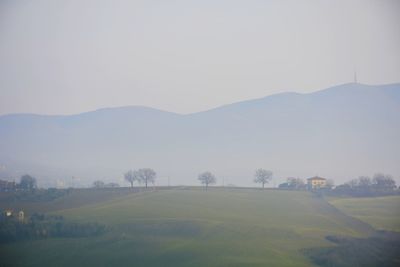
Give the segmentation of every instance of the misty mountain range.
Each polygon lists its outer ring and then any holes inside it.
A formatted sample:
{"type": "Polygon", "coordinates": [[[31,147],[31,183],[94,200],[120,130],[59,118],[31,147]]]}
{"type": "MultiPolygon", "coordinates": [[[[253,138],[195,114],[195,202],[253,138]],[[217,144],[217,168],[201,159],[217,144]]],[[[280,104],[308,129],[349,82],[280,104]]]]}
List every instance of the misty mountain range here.
{"type": "Polygon", "coordinates": [[[375,172],[391,173],[397,180],[400,176],[400,84],[372,86],[352,83],[346,84],[307,94],[291,93],[276,94],[263,98],[236,103],[197,113],[182,115],[146,107],[134,106],[102,109],[77,115],[57,116],[25,114],[0,115],[0,178],[17,179],[21,174],[29,173],[37,177],[40,185],[55,186],[57,181],[63,181],[65,185],[89,185],[94,179],[121,182],[125,170],[150,166],[158,172],[158,185],[165,185],[169,176],[172,184],[197,184],[197,174],[208,169],[217,176],[218,184],[252,185],[254,169],[262,167],[273,171],[276,185],[289,176],[305,178],[316,175],[334,179],[338,183],[362,175],[371,175],[375,172]]]}

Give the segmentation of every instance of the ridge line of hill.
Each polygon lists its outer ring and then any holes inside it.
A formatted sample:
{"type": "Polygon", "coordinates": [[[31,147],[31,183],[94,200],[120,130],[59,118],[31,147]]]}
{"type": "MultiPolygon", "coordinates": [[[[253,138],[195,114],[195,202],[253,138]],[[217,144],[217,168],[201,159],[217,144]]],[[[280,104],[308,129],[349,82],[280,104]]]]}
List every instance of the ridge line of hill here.
{"type": "Polygon", "coordinates": [[[128,105],[111,107],[107,107],[81,112],[69,114],[42,114],[25,112],[17,113],[11,113],[1,114],[0,118],[10,116],[21,116],[44,117],[51,117],[55,118],[70,117],[76,116],[85,115],[97,112],[109,111],[113,110],[132,109],[145,110],[154,112],[167,113],[178,116],[189,116],[208,112],[220,109],[234,105],[241,104],[248,102],[259,101],[267,99],[281,96],[286,95],[309,95],[321,93],[327,91],[333,90],[340,87],[345,86],[351,86],[358,85],[372,87],[379,86],[383,87],[400,85],[400,83],[391,83],[387,84],[373,85],[357,83],[345,83],[341,84],[332,86],[322,89],[310,92],[306,92],[302,93],[301,92],[289,91],[271,94],[271,95],[233,102],[232,103],[222,104],[213,108],[208,109],[195,112],[187,113],[179,113],[170,111],[148,106],[140,105],[128,105]]]}

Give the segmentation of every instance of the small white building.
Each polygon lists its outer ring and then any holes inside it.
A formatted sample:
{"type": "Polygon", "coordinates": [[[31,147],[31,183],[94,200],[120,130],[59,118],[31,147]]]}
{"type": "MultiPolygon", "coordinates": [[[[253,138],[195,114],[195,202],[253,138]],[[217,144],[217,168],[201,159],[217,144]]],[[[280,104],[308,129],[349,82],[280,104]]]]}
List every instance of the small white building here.
{"type": "Polygon", "coordinates": [[[11,217],[13,215],[13,211],[11,210],[5,210],[5,216],[7,217],[11,217]]]}
{"type": "Polygon", "coordinates": [[[320,177],[317,176],[309,178],[307,180],[308,189],[310,190],[314,189],[325,188],[327,185],[327,179],[320,177]]]}

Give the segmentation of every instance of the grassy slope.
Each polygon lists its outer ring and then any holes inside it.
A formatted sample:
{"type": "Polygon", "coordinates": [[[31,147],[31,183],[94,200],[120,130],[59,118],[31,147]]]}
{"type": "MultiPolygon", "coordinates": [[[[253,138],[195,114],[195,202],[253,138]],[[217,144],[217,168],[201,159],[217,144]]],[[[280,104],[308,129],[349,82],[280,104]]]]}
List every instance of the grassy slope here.
{"type": "Polygon", "coordinates": [[[15,211],[24,210],[28,215],[36,212],[42,213],[52,211],[56,211],[62,209],[66,209],[105,202],[128,194],[135,193],[139,189],[131,190],[128,188],[110,189],[73,189],[72,191],[65,195],[52,201],[17,201],[10,197],[14,193],[8,193],[0,192],[0,209],[11,209],[15,211]]]}
{"type": "Polygon", "coordinates": [[[5,263],[17,254],[13,261],[22,265],[41,266],[39,265],[76,266],[109,266],[114,264],[120,266],[311,266],[311,262],[299,251],[304,248],[330,245],[323,237],[332,234],[363,236],[369,231],[368,226],[343,214],[322,200],[306,192],[269,191],[251,190],[211,190],[207,192],[198,190],[172,190],[129,195],[100,204],[59,211],[68,219],[82,221],[97,221],[111,226],[112,230],[104,236],[88,239],[55,239],[9,244],[2,247],[5,263]]]}
{"type": "Polygon", "coordinates": [[[395,231],[400,231],[400,196],[386,196],[388,197],[365,198],[341,198],[329,200],[332,204],[347,214],[355,217],[369,224],[378,229],[390,230],[395,231]]]}

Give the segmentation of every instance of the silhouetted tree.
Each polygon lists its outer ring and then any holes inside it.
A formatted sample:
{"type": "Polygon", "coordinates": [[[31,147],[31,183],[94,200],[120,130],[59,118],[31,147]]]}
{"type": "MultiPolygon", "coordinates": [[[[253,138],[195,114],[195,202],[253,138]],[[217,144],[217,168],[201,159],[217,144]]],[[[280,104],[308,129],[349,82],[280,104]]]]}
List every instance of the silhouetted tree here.
{"type": "Polygon", "coordinates": [[[201,183],[205,185],[207,191],[209,185],[211,184],[215,184],[216,182],[216,178],[211,172],[207,171],[200,174],[199,173],[198,179],[201,183]]]}
{"type": "Polygon", "coordinates": [[[133,170],[131,170],[127,171],[124,175],[124,179],[130,183],[132,188],[133,188],[133,184],[135,180],[136,182],[137,178],[133,170]]]}
{"type": "Polygon", "coordinates": [[[19,187],[24,190],[32,190],[36,188],[37,186],[36,178],[29,175],[24,175],[20,178],[20,182],[19,187]]]}
{"type": "Polygon", "coordinates": [[[335,188],[334,192],[342,194],[346,194],[358,196],[370,196],[386,194],[390,194],[394,193],[396,188],[396,184],[394,180],[391,175],[387,175],[380,173],[378,173],[373,176],[373,179],[367,176],[361,176],[357,179],[354,179],[344,185],[340,185],[335,188]]]}
{"type": "Polygon", "coordinates": [[[395,189],[396,189],[396,184],[392,176],[391,175],[387,175],[380,173],[376,173],[373,178],[372,183],[374,189],[384,191],[391,191],[395,189]]]}
{"type": "Polygon", "coordinates": [[[305,184],[304,180],[300,178],[289,177],[288,179],[287,177],[287,184],[288,188],[297,189],[304,189],[306,187],[305,184]]]}
{"type": "Polygon", "coordinates": [[[262,169],[260,168],[261,169],[257,169],[254,176],[255,177],[254,182],[256,183],[260,183],[262,184],[262,188],[264,188],[265,184],[269,182],[272,178],[273,172],[269,170],[262,169]]]}
{"type": "Polygon", "coordinates": [[[105,186],[104,182],[100,180],[97,180],[93,182],[93,187],[98,188],[104,188],[105,186]]]}
{"type": "Polygon", "coordinates": [[[358,179],[358,187],[361,189],[365,189],[363,190],[370,188],[372,184],[372,181],[370,177],[366,176],[360,176],[358,179]]]}
{"type": "Polygon", "coordinates": [[[355,189],[357,188],[359,183],[357,182],[360,180],[356,179],[353,179],[346,183],[350,189],[355,189]]]}
{"type": "Polygon", "coordinates": [[[153,169],[149,168],[143,168],[133,172],[133,175],[139,182],[144,183],[146,188],[148,187],[148,183],[150,183],[154,184],[155,182],[156,177],[156,173],[153,169]]]}

